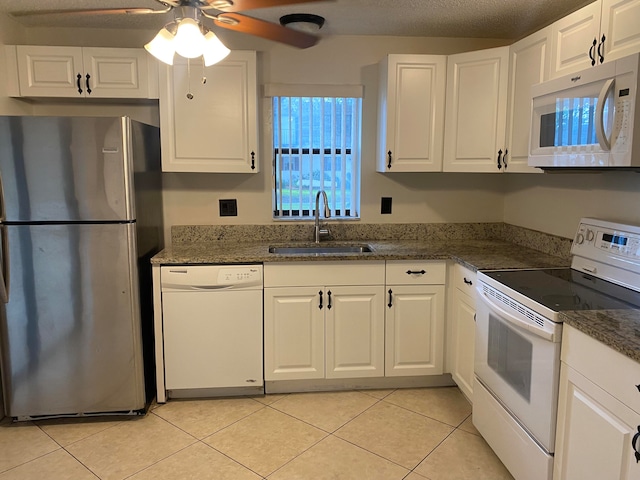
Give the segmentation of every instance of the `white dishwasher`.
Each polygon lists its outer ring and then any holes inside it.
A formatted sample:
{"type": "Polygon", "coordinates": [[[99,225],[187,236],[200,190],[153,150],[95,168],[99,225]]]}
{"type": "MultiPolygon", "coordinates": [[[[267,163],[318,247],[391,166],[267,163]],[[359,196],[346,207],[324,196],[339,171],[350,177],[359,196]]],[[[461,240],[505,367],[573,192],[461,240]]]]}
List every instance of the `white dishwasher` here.
{"type": "Polygon", "coordinates": [[[229,389],[252,386],[253,394],[258,387],[263,391],[263,265],[208,265],[203,266],[162,266],[161,273],[165,381],[168,397],[179,398],[205,396],[213,396],[223,388],[222,394],[234,394],[229,389]]]}

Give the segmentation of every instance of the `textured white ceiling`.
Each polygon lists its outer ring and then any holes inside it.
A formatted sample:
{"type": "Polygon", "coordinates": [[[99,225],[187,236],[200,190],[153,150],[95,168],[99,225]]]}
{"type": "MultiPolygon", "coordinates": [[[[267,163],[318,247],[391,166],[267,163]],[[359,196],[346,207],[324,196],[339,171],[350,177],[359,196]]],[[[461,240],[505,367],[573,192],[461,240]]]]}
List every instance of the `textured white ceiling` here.
{"type": "MultiPolygon", "coordinates": [[[[331,1],[251,10],[242,13],[277,23],[280,16],[292,13],[314,13],[325,17],[326,22],[321,31],[321,35],[387,35],[443,37],[463,37],[517,39],[595,0],[337,0],[331,1]]],[[[18,22],[26,26],[151,29],[159,28],[173,19],[173,14],[157,15],[92,15],[48,14],[15,18],[18,22]]],[[[9,14],[16,11],[42,11],[87,8],[128,8],[132,7],[163,8],[154,0],[0,0],[0,11],[9,14]]]]}

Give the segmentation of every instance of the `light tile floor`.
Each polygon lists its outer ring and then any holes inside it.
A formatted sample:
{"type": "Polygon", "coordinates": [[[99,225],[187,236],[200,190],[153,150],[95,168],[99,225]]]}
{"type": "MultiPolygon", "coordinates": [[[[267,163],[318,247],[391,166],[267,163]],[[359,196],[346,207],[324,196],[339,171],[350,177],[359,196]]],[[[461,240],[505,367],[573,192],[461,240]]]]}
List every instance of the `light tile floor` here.
{"type": "Polygon", "coordinates": [[[513,479],[472,425],[470,405],[456,387],[436,388],[309,393],[246,398],[171,401],[164,405],[154,405],[148,415],[140,418],[52,420],[14,424],[5,419],[0,425],[0,480],[122,480],[191,480],[316,479],[498,480],[513,479]]]}

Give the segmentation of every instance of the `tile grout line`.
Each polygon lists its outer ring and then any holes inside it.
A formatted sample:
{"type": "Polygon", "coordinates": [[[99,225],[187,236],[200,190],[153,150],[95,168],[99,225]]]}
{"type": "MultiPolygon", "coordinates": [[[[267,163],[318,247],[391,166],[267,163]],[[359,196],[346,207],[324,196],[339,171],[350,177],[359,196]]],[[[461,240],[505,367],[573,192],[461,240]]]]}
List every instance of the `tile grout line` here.
{"type": "MultiPolygon", "coordinates": [[[[326,439],[330,436],[333,436],[341,440],[340,437],[335,436],[334,433],[345,425],[357,418],[363,413],[371,408],[382,400],[369,395],[370,397],[375,399],[377,401],[354,417],[338,427],[332,432],[327,432],[327,431],[312,424],[296,417],[286,412],[283,412],[277,409],[271,408],[276,412],[284,414],[294,419],[302,422],[327,434],[322,438],[308,447],[288,461],[269,474],[266,478],[267,478],[280,470],[290,463],[315,446],[326,439]]],[[[276,403],[282,399],[280,399],[273,403],[276,403]]],[[[268,407],[272,407],[269,404],[268,407]]]]}

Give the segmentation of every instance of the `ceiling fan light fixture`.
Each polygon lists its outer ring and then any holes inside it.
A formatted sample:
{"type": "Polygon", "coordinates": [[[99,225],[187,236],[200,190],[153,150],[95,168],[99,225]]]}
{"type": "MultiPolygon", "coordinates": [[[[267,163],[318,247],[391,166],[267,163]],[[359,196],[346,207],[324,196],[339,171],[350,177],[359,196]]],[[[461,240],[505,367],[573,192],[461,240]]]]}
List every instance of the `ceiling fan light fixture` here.
{"type": "Polygon", "coordinates": [[[173,45],[175,48],[175,52],[186,58],[195,58],[202,55],[205,45],[205,38],[202,34],[199,22],[191,18],[184,18],[179,21],[176,34],[173,41],[173,45]]]}
{"type": "Polygon", "coordinates": [[[213,32],[210,31],[204,36],[205,42],[203,51],[204,65],[209,66],[219,62],[229,55],[230,51],[219,39],[213,32]]]}
{"type": "Polygon", "coordinates": [[[159,60],[169,65],[173,65],[173,61],[175,52],[174,39],[174,35],[164,26],[151,41],[143,46],[148,52],[159,60]]]}
{"type": "Polygon", "coordinates": [[[317,33],[322,27],[325,21],[324,17],[315,14],[299,13],[294,14],[290,14],[280,17],[280,24],[284,26],[292,29],[309,33],[317,33]]]}

